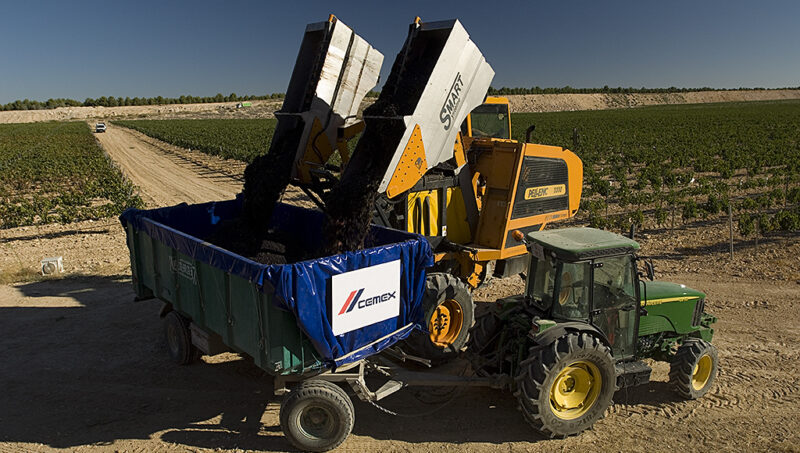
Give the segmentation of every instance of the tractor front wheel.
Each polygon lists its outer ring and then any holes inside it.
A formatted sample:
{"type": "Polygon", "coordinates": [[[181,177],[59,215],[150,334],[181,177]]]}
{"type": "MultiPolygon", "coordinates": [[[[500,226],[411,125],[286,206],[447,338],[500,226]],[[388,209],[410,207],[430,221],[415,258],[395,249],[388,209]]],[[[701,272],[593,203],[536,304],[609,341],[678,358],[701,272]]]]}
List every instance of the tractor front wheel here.
{"type": "Polygon", "coordinates": [[[430,273],[426,280],[426,287],[423,303],[424,316],[426,331],[422,332],[416,331],[410,336],[406,343],[414,354],[430,360],[436,363],[442,363],[456,356],[467,344],[469,337],[469,330],[474,322],[474,303],[466,284],[454,276],[446,273],[430,273]]]}
{"type": "Polygon", "coordinates": [[[701,397],[709,391],[717,375],[718,355],[715,347],[708,342],[698,339],[689,339],[680,346],[670,365],[669,380],[674,390],[681,396],[687,399],[696,399],[701,397]]]}
{"type": "Polygon", "coordinates": [[[516,378],[518,389],[516,394],[520,408],[527,422],[537,431],[550,437],[565,437],[588,429],[598,420],[603,417],[606,410],[612,403],[612,397],[615,390],[615,371],[610,349],[593,336],[586,333],[571,333],[561,337],[546,347],[535,346],[531,349],[529,357],[521,363],[521,374],[516,378]]]}

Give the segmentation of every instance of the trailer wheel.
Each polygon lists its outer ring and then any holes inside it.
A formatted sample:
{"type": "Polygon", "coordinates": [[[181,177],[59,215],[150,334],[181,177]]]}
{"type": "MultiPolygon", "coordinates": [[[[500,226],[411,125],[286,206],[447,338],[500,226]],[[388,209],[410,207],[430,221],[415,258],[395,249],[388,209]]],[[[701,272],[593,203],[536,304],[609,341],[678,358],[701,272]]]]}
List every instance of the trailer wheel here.
{"type": "Polygon", "coordinates": [[[165,315],[165,334],[168,352],[171,359],[178,365],[187,365],[199,359],[201,352],[191,343],[191,333],[189,327],[189,320],[175,311],[171,311],[165,315]]]}
{"type": "Polygon", "coordinates": [[[543,347],[534,346],[529,357],[521,363],[521,374],[516,378],[518,387],[516,394],[520,408],[526,420],[535,430],[550,437],[565,437],[588,429],[598,420],[603,417],[606,410],[612,403],[612,397],[615,390],[615,371],[610,349],[593,336],[585,333],[572,333],[560,337],[550,345],[543,347]]]}
{"type": "Polygon", "coordinates": [[[347,394],[338,386],[330,382],[319,380],[310,380],[302,382],[292,390],[282,403],[280,410],[280,422],[283,433],[293,446],[301,450],[319,452],[327,451],[336,448],[349,436],[354,424],[354,406],[347,394]]]}
{"type": "Polygon", "coordinates": [[[689,339],[680,346],[670,365],[669,380],[674,390],[681,396],[687,399],[696,399],[701,397],[709,391],[715,380],[717,374],[718,356],[716,349],[711,343],[698,339],[689,339]]]}
{"type": "Polygon", "coordinates": [[[459,279],[449,273],[430,273],[426,280],[426,288],[423,302],[424,318],[427,328],[425,332],[416,331],[412,333],[406,343],[415,355],[419,355],[436,363],[441,363],[453,358],[466,346],[469,338],[469,330],[474,323],[474,302],[467,286],[459,279]]]}

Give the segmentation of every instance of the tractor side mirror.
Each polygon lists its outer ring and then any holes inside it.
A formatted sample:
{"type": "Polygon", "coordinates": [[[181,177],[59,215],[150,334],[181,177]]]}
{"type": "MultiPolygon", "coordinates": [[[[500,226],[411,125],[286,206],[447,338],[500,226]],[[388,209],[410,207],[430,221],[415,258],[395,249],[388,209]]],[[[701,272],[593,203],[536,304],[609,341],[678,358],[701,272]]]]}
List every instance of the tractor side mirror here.
{"type": "Polygon", "coordinates": [[[644,261],[646,270],[647,278],[652,281],[654,280],[654,266],[652,262],[652,260],[646,260],[644,261]]]}

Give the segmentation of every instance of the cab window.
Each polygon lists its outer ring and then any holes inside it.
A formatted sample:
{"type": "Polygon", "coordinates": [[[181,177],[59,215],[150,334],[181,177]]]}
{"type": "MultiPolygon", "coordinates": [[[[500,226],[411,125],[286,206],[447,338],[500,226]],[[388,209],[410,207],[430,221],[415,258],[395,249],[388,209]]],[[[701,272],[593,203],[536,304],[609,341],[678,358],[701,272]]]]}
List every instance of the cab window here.
{"type": "Polygon", "coordinates": [[[616,358],[623,358],[633,356],[636,337],[635,328],[637,316],[637,302],[635,288],[634,266],[630,255],[595,259],[594,269],[592,322],[605,334],[616,358]]]}
{"type": "Polygon", "coordinates": [[[508,117],[509,113],[507,104],[483,104],[475,108],[471,113],[471,129],[472,136],[477,138],[486,137],[504,139],[510,139],[509,121],[508,117]]]}
{"type": "Polygon", "coordinates": [[[582,263],[563,263],[560,275],[560,279],[559,283],[557,301],[553,306],[553,315],[563,318],[577,320],[588,320],[590,298],[589,291],[591,274],[590,263],[584,262],[582,263]]]}
{"type": "Polygon", "coordinates": [[[621,256],[601,259],[596,261],[596,264],[593,289],[594,295],[594,309],[602,309],[622,306],[635,302],[635,292],[633,278],[633,271],[632,262],[629,256],[621,256]]]}
{"type": "Polygon", "coordinates": [[[529,277],[527,279],[527,294],[529,294],[535,304],[544,309],[550,306],[552,302],[555,285],[556,266],[554,260],[549,256],[544,256],[543,259],[531,258],[529,277]]]}

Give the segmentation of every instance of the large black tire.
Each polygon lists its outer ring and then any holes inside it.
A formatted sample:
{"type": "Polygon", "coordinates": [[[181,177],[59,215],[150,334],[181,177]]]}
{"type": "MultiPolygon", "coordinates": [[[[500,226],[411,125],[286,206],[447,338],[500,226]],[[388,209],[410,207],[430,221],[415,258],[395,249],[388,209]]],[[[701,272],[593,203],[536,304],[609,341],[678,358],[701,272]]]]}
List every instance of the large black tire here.
{"type": "Polygon", "coordinates": [[[186,318],[175,311],[171,311],[165,315],[165,336],[168,353],[172,361],[179,365],[188,365],[198,360],[200,356],[200,351],[191,343],[191,332],[189,328],[190,321],[186,318]]]}
{"type": "Polygon", "coordinates": [[[354,406],[348,395],[338,386],[330,382],[319,380],[308,380],[301,383],[292,390],[282,403],[280,410],[280,423],[284,434],[293,446],[301,450],[319,452],[327,451],[336,448],[349,436],[354,424],[354,406]]]}
{"type": "Polygon", "coordinates": [[[565,437],[591,428],[593,424],[604,416],[606,410],[612,403],[612,397],[615,390],[615,369],[610,349],[593,336],[586,333],[570,333],[559,338],[547,347],[532,347],[528,358],[521,363],[521,371],[516,380],[518,389],[516,393],[520,409],[526,420],[535,430],[549,437],[565,437]]]}
{"type": "Polygon", "coordinates": [[[670,365],[669,380],[675,392],[686,399],[697,399],[708,393],[716,378],[718,366],[718,356],[716,348],[708,342],[698,339],[688,339],[680,346],[670,365]]]}
{"type": "Polygon", "coordinates": [[[481,315],[477,317],[473,327],[470,330],[470,335],[467,348],[470,353],[481,354],[492,352],[491,345],[498,339],[502,326],[501,320],[495,315],[494,310],[488,310],[481,315]]]}
{"type": "Polygon", "coordinates": [[[467,285],[451,274],[445,273],[432,273],[427,276],[425,293],[423,303],[425,332],[415,331],[406,342],[412,354],[428,359],[437,364],[445,362],[457,356],[459,352],[466,347],[469,337],[469,330],[474,323],[474,303],[467,285]]]}

